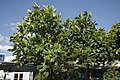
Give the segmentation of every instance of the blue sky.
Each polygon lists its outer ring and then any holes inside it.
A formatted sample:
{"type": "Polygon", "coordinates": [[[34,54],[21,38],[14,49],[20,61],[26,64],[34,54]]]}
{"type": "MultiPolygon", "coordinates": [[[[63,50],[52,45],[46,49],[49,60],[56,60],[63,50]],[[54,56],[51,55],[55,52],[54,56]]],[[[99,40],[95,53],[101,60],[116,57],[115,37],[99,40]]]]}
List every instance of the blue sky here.
{"type": "Polygon", "coordinates": [[[53,5],[56,9],[58,14],[62,13],[61,14],[61,18],[62,20],[68,17],[70,17],[72,19],[76,16],[78,16],[80,12],[86,11],[86,10],[92,13],[92,20],[95,21],[93,20],[97,21],[98,24],[97,27],[101,26],[105,28],[105,30],[110,30],[111,26],[116,23],[119,22],[120,22],[120,0],[0,0],[0,53],[4,53],[8,56],[12,55],[13,54],[7,51],[6,50],[11,47],[11,43],[9,42],[9,38],[10,34],[15,33],[16,31],[16,22],[21,22],[24,16],[27,16],[27,11],[28,9],[32,9],[33,3],[34,2],[41,6],[44,5],[53,5]]]}

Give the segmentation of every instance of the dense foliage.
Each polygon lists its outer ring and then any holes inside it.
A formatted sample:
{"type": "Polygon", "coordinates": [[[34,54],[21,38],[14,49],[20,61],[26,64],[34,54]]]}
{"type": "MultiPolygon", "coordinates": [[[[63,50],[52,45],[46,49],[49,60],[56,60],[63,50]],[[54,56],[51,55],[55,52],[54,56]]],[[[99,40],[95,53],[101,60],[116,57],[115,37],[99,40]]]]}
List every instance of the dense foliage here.
{"type": "Polygon", "coordinates": [[[118,58],[117,52],[119,48],[115,48],[119,46],[117,46],[117,40],[114,40],[114,36],[109,35],[114,33],[104,31],[104,29],[102,28],[96,28],[96,22],[91,20],[91,13],[90,13],[86,11],[84,13],[80,13],[80,15],[76,17],[72,20],[70,18],[66,18],[64,21],[60,20],[60,15],[55,13],[57,12],[56,11],[53,6],[45,6],[41,7],[34,3],[33,10],[28,10],[28,16],[24,17],[24,21],[19,23],[17,23],[17,32],[11,35],[10,40],[13,44],[13,49],[10,49],[16,57],[15,61],[17,65],[23,66],[21,65],[31,64],[35,65],[38,71],[38,74],[35,79],[38,80],[78,80],[80,77],[80,70],[83,66],[85,70],[85,76],[86,80],[89,80],[91,77],[91,69],[102,68],[103,68],[108,65],[112,65],[118,58]]]}

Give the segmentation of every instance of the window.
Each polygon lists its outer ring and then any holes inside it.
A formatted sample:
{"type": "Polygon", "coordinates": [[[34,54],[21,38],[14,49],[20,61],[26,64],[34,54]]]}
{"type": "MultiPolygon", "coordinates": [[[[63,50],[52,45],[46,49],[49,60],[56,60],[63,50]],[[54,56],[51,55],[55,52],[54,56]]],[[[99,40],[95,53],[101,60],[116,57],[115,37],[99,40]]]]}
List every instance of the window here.
{"type": "Polygon", "coordinates": [[[23,80],[23,74],[21,72],[20,74],[16,73],[15,72],[14,79],[15,80],[23,80]]]}
{"type": "Polygon", "coordinates": [[[19,80],[23,80],[23,74],[20,74],[19,79],[19,80]]]}
{"type": "Polygon", "coordinates": [[[14,78],[14,80],[18,80],[18,75],[19,74],[15,73],[14,78]]]}

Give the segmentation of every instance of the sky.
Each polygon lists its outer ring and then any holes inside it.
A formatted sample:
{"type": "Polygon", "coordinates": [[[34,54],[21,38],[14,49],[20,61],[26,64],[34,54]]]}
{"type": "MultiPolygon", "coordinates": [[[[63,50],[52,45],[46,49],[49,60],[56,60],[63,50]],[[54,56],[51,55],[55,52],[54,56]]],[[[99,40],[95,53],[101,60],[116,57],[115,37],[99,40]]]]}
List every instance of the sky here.
{"type": "Polygon", "coordinates": [[[11,34],[15,33],[17,31],[16,28],[17,27],[16,24],[17,22],[21,22],[22,21],[24,16],[27,16],[27,11],[28,9],[32,9],[32,7],[35,1],[39,6],[47,5],[54,6],[55,7],[57,12],[55,13],[61,14],[61,19],[63,20],[68,17],[72,19],[74,19],[74,17],[78,16],[80,12],[88,11],[92,13],[92,19],[93,21],[97,21],[98,25],[95,27],[99,27],[102,26],[106,31],[110,30],[111,26],[116,23],[119,22],[120,22],[120,0],[0,0],[0,53],[3,53],[7,56],[12,56],[12,53],[7,51],[7,49],[12,48],[11,45],[12,43],[9,42],[9,38],[11,34]]]}

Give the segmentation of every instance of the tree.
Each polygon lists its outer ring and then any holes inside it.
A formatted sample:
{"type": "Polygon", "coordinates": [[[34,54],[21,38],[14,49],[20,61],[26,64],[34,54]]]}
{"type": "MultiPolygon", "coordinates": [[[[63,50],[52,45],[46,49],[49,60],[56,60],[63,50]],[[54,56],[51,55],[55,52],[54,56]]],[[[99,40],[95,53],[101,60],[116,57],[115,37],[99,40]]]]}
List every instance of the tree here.
{"type": "Polygon", "coordinates": [[[114,36],[112,37],[116,40],[117,48],[119,48],[120,46],[120,41],[119,43],[120,37],[120,23],[117,23],[115,24],[111,27],[110,34],[114,36]]]}
{"type": "Polygon", "coordinates": [[[112,26],[110,31],[113,32],[119,32],[120,30],[120,23],[117,23],[112,26]]]}
{"type": "Polygon", "coordinates": [[[15,63],[19,65],[20,66],[28,64],[32,64],[37,67],[38,73],[38,74],[36,78],[34,79],[41,80],[57,80],[55,79],[62,80],[63,80],[69,77],[66,76],[71,75],[68,73],[72,73],[73,75],[72,71],[73,71],[72,69],[73,65],[68,65],[67,61],[65,61],[65,52],[62,47],[60,43],[59,45],[59,40],[61,37],[59,36],[62,32],[63,27],[60,19],[60,15],[59,15],[55,13],[57,11],[53,8],[55,7],[45,6],[43,6],[41,10],[39,6],[35,3],[34,2],[33,10],[28,10],[28,17],[24,17],[24,21],[20,23],[17,24],[18,27],[17,28],[18,32],[11,35],[10,40],[12,43],[13,41],[13,49],[10,49],[16,57],[16,59],[14,59],[15,63]],[[69,70],[68,72],[67,68],[71,69],[69,70]]]}
{"type": "Polygon", "coordinates": [[[60,20],[60,15],[55,13],[57,12],[56,11],[52,5],[52,7],[48,6],[43,6],[42,8],[35,3],[34,2],[33,10],[28,10],[28,16],[24,17],[24,21],[17,24],[17,32],[11,35],[10,40],[13,44],[13,49],[10,49],[16,57],[16,59],[14,59],[15,63],[19,65],[20,66],[28,64],[32,64],[37,67],[38,73],[38,74],[35,79],[38,80],[78,80],[80,77],[80,68],[84,68],[86,80],[90,80],[91,78],[91,70],[97,68],[103,68],[107,65],[112,65],[116,58],[116,47],[115,40],[102,28],[96,28],[96,22],[91,20],[91,13],[90,13],[86,11],[84,13],[80,13],[80,15],[72,20],[68,18],[64,20],[65,21],[60,20]]]}
{"type": "Polygon", "coordinates": [[[110,65],[108,68],[107,66],[104,70],[104,72],[103,79],[101,80],[120,80],[119,76],[120,76],[118,71],[116,71],[117,69],[115,66],[111,67],[110,65]]]}
{"type": "Polygon", "coordinates": [[[85,75],[86,80],[89,80],[91,77],[91,73],[92,69],[101,68],[103,69],[104,68],[107,66],[112,65],[116,59],[116,50],[117,52],[115,40],[110,36],[108,32],[104,31],[104,29],[102,28],[96,28],[96,22],[93,22],[91,19],[91,14],[89,12],[85,12],[84,14],[81,13],[80,15],[73,20],[67,19],[65,23],[64,22],[65,29],[66,27],[65,33],[67,33],[67,35],[65,36],[63,41],[67,43],[64,44],[68,47],[64,46],[67,52],[66,52],[68,56],[65,57],[68,58],[68,61],[77,61],[77,63],[75,65],[80,68],[80,67],[84,67],[86,75],[86,77],[85,75]]]}

